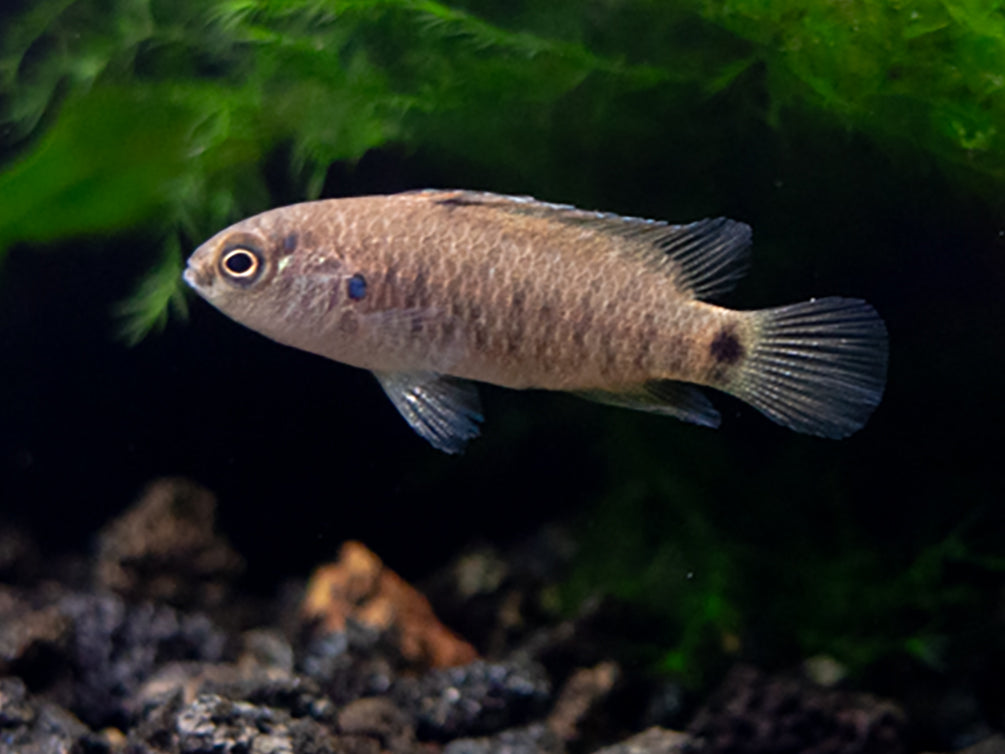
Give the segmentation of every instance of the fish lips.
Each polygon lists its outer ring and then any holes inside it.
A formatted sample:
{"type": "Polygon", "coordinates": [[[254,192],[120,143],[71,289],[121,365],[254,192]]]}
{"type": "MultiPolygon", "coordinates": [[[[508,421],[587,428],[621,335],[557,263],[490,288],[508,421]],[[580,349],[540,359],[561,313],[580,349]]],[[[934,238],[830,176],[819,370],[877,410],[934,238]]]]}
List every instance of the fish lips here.
{"type": "Polygon", "coordinates": [[[189,258],[185,269],[182,276],[186,283],[196,291],[202,293],[212,286],[212,275],[206,271],[204,264],[199,264],[199,257],[202,256],[202,261],[206,261],[204,255],[200,255],[200,251],[198,248],[189,258]]]}

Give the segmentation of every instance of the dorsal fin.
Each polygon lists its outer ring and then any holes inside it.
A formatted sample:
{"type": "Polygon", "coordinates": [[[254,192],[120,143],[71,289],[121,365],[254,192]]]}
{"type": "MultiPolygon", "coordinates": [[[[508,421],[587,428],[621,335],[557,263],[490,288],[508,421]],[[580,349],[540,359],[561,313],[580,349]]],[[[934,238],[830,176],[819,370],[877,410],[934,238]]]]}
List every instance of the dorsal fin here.
{"type": "Polygon", "coordinates": [[[485,192],[458,190],[450,191],[427,190],[417,193],[427,196],[438,204],[457,206],[485,206],[511,213],[539,217],[625,239],[624,249],[671,277],[679,292],[702,300],[728,292],[745,272],[748,265],[751,229],[744,223],[720,217],[679,225],[655,220],[582,210],[570,205],[542,202],[528,196],[510,196],[485,192]]]}

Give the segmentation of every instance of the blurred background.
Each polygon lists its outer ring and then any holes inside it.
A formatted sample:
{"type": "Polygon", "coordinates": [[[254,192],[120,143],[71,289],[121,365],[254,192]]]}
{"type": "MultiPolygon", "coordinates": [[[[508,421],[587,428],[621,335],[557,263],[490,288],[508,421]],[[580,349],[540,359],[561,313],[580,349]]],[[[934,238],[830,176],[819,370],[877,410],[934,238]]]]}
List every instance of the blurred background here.
{"type": "Polygon", "coordinates": [[[4,5],[0,57],[0,518],[29,527],[51,554],[88,548],[92,533],[158,475],[189,475],[219,495],[221,527],[250,562],[249,579],[262,592],[330,557],[347,537],[362,540],[408,579],[420,578],[474,542],[512,543],[552,521],[569,527],[579,545],[562,604],[605,593],[637,611],[644,662],[697,686],[713,681],[726,659],[741,657],[778,669],[822,653],[835,658],[866,688],[891,695],[930,684],[959,689],[975,727],[1005,723],[1005,522],[1001,465],[1005,150],[1005,16],[998,1],[909,0],[893,3],[766,0],[447,0],[41,0],[4,5]],[[831,294],[866,298],[888,321],[892,354],[886,398],[864,430],[840,443],[795,435],[727,396],[713,396],[724,417],[718,432],[552,394],[484,389],[485,431],[463,457],[442,456],[411,432],[368,374],[282,347],[227,320],[180,285],[182,260],[207,236],[250,213],[306,199],[392,192],[423,187],[477,188],[674,222],[724,214],[754,226],[754,267],[726,305],[752,309],[831,294]]]}

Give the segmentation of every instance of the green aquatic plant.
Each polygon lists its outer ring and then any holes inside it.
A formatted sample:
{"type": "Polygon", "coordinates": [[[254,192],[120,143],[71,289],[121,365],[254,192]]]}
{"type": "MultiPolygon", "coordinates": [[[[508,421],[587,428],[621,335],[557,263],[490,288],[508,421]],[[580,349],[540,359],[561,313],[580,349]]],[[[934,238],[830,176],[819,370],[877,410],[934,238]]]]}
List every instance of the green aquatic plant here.
{"type": "Polygon", "coordinates": [[[563,596],[573,611],[587,597],[607,596],[624,603],[647,624],[645,631],[635,630],[632,651],[656,672],[671,675],[693,688],[715,680],[719,668],[738,655],[769,667],[790,668],[815,655],[835,657],[853,677],[862,678],[875,668],[909,660],[931,671],[944,672],[962,657],[1003,657],[1005,648],[994,620],[983,623],[974,616],[994,615],[1005,571],[999,538],[1000,515],[994,506],[979,507],[951,530],[877,537],[873,521],[859,521],[842,473],[807,484],[801,468],[817,465],[794,446],[784,455],[767,460],[745,451],[741,454],[705,435],[663,433],[658,444],[636,429],[633,436],[613,434],[604,445],[617,481],[582,514],[578,531],[579,552],[563,596]]]}
{"type": "Polygon", "coordinates": [[[787,110],[798,108],[872,136],[911,157],[927,156],[985,182],[1001,179],[1005,166],[1003,134],[1005,26],[999,3],[930,0],[890,3],[802,3],[767,0],[693,0],[687,3],[460,2],[424,0],[39,0],[7,20],[0,43],[0,144],[4,157],[0,189],[8,199],[0,212],[0,260],[13,243],[43,244],[87,233],[113,237],[141,228],[186,249],[225,224],[276,202],[263,166],[280,156],[286,167],[284,199],[317,198],[333,162],[355,162],[371,149],[392,145],[424,152],[443,164],[464,164],[470,174],[492,176],[493,185],[584,202],[604,197],[605,163],[641,169],[648,151],[681,144],[696,171],[757,118],[783,127],[787,110]],[[715,113],[700,110],[710,97],[728,90],[732,93],[715,113]]]}
{"type": "MultiPolygon", "coordinates": [[[[159,228],[165,244],[189,246],[228,222],[269,204],[262,167],[275,150],[284,149],[297,198],[317,197],[331,163],[357,160],[369,150],[392,142],[409,145],[463,143],[468,155],[491,153],[501,163],[535,156],[512,133],[527,126],[498,116],[500,106],[546,119],[559,98],[592,75],[612,77],[627,87],[652,86],[669,75],[653,66],[631,65],[594,53],[584,44],[494,26],[465,11],[437,2],[386,1],[324,2],[318,0],[181,2],[115,0],[109,8],[92,0],[44,0],[33,5],[7,27],[0,59],[0,84],[5,95],[2,115],[8,159],[0,184],[5,196],[18,198],[0,213],[0,256],[15,242],[44,243],[85,233],[115,234],[142,224],[159,228]],[[456,140],[458,122],[467,134],[456,140]]],[[[134,336],[161,317],[157,311],[138,312],[136,302],[162,306],[172,298],[161,295],[136,298],[128,309],[138,317],[129,327],[134,336]]],[[[163,264],[151,273],[158,281],[166,279],[163,264]]]]}
{"type": "Polygon", "coordinates": [[[574,609],[588,598],[603,595],[624,602],[643,616],[649,630],[638,631],[628,652],[660,672],[671,674],[694,687],[705,682],[736,640],[742,623],[736,589],[739,585],[738,566],[711,517],[691,503],[701,495],[692,482],[664,477],[651,486],[634,481],[614,490],[591,508],[579,531],[580,555],[572,576],[563,589],[565,601],[574,609]]]}
{"type": "Polygon", "coordinates": [[[702,0],[701,15],[753,44],[755,58],[764,67],[772,121],[778,124],[785,107],[804,107],[871,136],[907,156],[920,156],[955,170],[966,183],[976,183],[991,197],[1005,174],[1005,5],[998,0],[892,0],[885,2],[799,2],[795,0],[702,0]]]}

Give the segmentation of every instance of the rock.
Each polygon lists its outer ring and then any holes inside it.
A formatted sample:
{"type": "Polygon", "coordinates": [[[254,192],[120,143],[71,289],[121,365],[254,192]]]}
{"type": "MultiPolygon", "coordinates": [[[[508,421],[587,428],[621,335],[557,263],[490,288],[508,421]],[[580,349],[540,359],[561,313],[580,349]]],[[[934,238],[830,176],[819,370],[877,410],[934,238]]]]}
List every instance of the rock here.
{"type": "Polygon", "coordinates": [[[35,607],[13,591],[0,591],[0,671],[17,674],[93,726],[122,725],[129,718],[132,695],[160,665],[177,659],[218,660],[222,653],[225,637],[204,615],[186,615],[166,606],[128,605],[112,594],[98,595],[51,589],[34,593],[35,607]]]}
{"type": "Polygon", "coordinates": [[[895,704],[867,695],[822,688],[802,678],[768,677],[750,666],[736,666],[688,727],[688,733],[700,741],[702,753],[759,754],[898,754],[904,751],[904,715],[895,704]]]}
{"type": "Polygon", "coordinates": [[[538,723],[524,727],[508,729],[489,737],[455,739],[444,747],[443,754],[562,754],[565,750],[563,742],[544,724],[538,723]]]}
{"type": "Polygon", "coordinates": [[[34,679],[48,675],[51,671],[51,658],[62,653],[73,622],[54,605],[33,606],[16,591],[0,587],[0,673],[10,673],[34,679]]]}
{"type": "Polygon", "coordinates": [[[244,702],[234,702],[212,694],[204,694],[178,712],[176,719],[176,740],[179,754],[320,754],[339,750],[338,742],[332,733],[311,719],[294,719],[284,712],[276,709],[244,702]]]}
{"type": "Polygon", "coordinates": [[[0,754],[67,754],[78,751],[82,740],[88,735],[88,729],[70,713],[51,703],[31,698],[22,680],[12,677],[0,678],[0,754]]]}
{"type": "Polygon", "coordinates": [[[423,583],[422,587],[440,617],[449,625],[464,625],[464,636],[486,655],[503,656],[515,649],[531,632],[559,619],[554,588],[564,577],[575,548],[571,535],[559,526],[547,526],[506,551],[486,545],[469,548],[423,583]]]}
{"type": "Polygon", "coordinates": [[[971,746],[956,751],[955,754],[1005,754],[1005,736],[998,734],[990,736],[979,742],[971,746]]]}
{"type": "Polygon", "coordinates": [[[98,585],[129,599],[162,601],[177,607],[205,609],[218,605],[227,597],[232,580],[243,570],[243,561],[227,542],[215,533],[215,498],[209,491],[190,481],[182,479],[162,479],[151,484],[132,508],[106,526],[100,533],[95,578],[98,585]]]}
{"type": "Polygon", "coordinates": [[[579,669],[567,680],[548,719],[548,727],[565,742],[572,742],[581,738],[581,727],[590,717],[600,714],[604,702],[609,696],[620,675],[619,667],[614,662],[604,662],[592,668],[579,669]]]}
{"type": "Polygon", "coordinates": [[[422,667],[443,667],[468,663],[478,655],[473,647],[440,623],[426,598],[384,565],[376,555],[358,542],[347,542],[342,548],[337,562],[317,569],[309,582],[302,608],[303,619],[323,633],[338,633],[344,631],[350,618],[363,625],[397,636],[401,656],[409,662],[422,667]]]}
{"type": "Polygon", "coordinates": [[[243,701],[284,711],[294,718],[308,717],[331,726],[335,725],[336,707],[317,681],[294,670],[294,650],[281,635],[269,629],[256,629],[243,634],[244,649],[235,663],[175,662],[165,664],[145,682],[138,692],[138,708],[147,709],[178,699],[184,704],[192,704],[198,696],[210,694],[232,701],[243,701]]]}
{"type": "Polygon", "coordinates": [[[348,620],[345,631],[327,634],[313,638],[302,648],[297,666],[299,670],[319,683],[329,697],[338,705],[343,705],[361,697],[387,694],[392,687],[397,676],[397,669],[403,664],[396,645],[379,631],[358,624],[353,620],[348,620]]]}
{"type": "Polygon", "coordinates": [[[504,728],[525,723],[534,716],[540,714],[550,699],[550,683],[543,669],[535,663],[520,661],[492,663],[479,660],[464,666],[430,671],[418,679],[402,679],[394,690],[402,707],[415,716],[418,737],[444,741],[463,736],[476,736],[494,733],[504,728]]]}
{"type": "Polygon", "coordinates": [[[122,725],[131,713],[131,698],[149,676],[161,665],[176,660],[216,661],[221,658],[225,637],[203,614],[186,615],[169,607],[146,604],[129,606],[113,595],[70,594],[59,602],[59,611],[71,620],[73,625],[67,659],[75,680],[71,708],[84,720],[96,728],[111,724],[122,725]]]}
{"type": "Polygon", "coordinates": [[[293,648],[283,635],[274,629],[254,629],[245,632],[242,637],[243,643],[243,650],[238,660],[239,665],[250,668],[260,668],[292,673],[295,665],[295,656],[293,648]]]}
{"type": "Polygon", "coordinates": [[[831,688],[838,686],[848,675],[847,669],[841,663],[831,656],[823,654],[819,654],[810,657],[803,661],[802,670],[808,679],[822,687],[831,688]]]}
{"type": "MultiPolygon", "coordinates": [[[[622,742],[597,750],[594,754],[682,754],[693,749],[688,748],[692,743],[692,738],[685,733],[657,727],[653,727],[622,742]]],[[[699,746],[695,751],[703,751],[699,746]]]]}
{"type": "Polygon", "coordinates": [[[409,717],[390,700],[382,697],[371,697],[356,700],[338,712],[338,726],[340,733],[356,736],[363,736],[375,739],[379,742],[382,750],[400,752],[415,749],[415,732],[409,717]]]}

